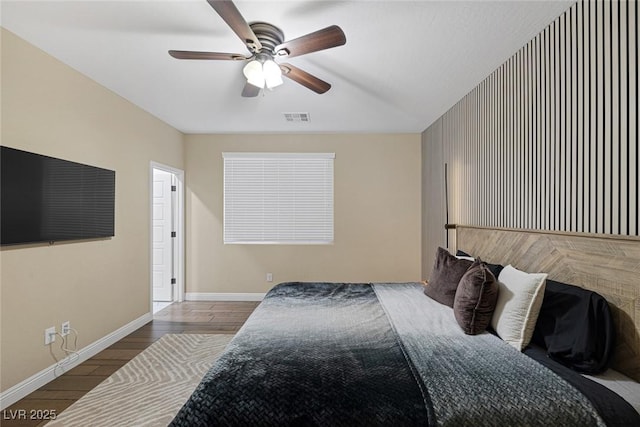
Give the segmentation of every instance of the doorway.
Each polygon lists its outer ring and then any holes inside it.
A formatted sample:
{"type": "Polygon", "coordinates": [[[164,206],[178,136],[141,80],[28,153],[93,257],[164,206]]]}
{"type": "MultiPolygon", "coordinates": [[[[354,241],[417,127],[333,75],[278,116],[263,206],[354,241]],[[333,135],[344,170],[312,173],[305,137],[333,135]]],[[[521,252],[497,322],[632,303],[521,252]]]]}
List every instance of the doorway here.
{"type": "Polygon", "coordinates": [[[151,306],[154,313],[177,301],[182,301],[184,294],[184,257],[184,240],[183,236],[184,222],[183,171],[159,163],[151,162],[151,243],[151,306]]]}

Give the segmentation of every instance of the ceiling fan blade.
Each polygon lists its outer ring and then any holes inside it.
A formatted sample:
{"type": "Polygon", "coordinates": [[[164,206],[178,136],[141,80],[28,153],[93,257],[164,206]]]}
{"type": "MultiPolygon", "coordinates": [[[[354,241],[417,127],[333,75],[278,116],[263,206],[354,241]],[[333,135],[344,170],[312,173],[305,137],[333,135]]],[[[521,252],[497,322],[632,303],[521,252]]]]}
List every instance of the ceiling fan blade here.
{"type": "Polygon", "coordinates": [[[242,97],[254,97],[258,96],[261,90],[261,89],[247,82],[244,87],[242,93],[242,97]]]}
{"type": "Polygon", "coordinates": [[[262,45],[253,31],[231,0],[207,0],[211,6],[229,26],[247,46],[248,49],[253,53],[262,48],[262,45]]]}
{"type": "Polygon", "coordinates": [[[227,53],[211,52],[185,51],[177,50],[169,50],[168,53],[173,57],[177,59],[184,59],[207,60],[244,60],[248,58],[240,54],[227,53]]]}
{"type": "Polygon", "coordinates": [[[278,55],[286,55],[290,57],[298,56],[343,45],[346,43],[346,36],[340,27],[334,25],[283,43],[274,48],[278,55]]]}
{"type": "Polygon", "coordinates": [[[306,87],[319,94],[322,94],[326,92],[331,88],[330,84],[294,66],[284,63],[286,64],[279,64],[284,76],[306,87]]]}

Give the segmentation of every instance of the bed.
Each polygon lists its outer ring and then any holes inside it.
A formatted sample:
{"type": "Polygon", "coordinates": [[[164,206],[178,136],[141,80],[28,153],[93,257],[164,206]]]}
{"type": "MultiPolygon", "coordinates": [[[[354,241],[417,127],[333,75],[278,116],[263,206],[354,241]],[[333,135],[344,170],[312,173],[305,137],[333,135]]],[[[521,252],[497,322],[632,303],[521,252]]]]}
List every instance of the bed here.
{"type": "MultiPolygon", "coordinates": [[[[543,348],[528,345],[523,353],[490,329],[471,335],[464,331],[451,307],[425,295],[424,283],[290,283],[279,284],[270,291],[199,385],[172,422],[172,426],[223,425],[282,425],[373,426],[377,425],[532,426],[623,426],[640,425],[640,416],[629,403],[612,391],[548,357],[543,348]]],[[[481,251],[480,245],[470,244],[469,250],[481,251]]]]}

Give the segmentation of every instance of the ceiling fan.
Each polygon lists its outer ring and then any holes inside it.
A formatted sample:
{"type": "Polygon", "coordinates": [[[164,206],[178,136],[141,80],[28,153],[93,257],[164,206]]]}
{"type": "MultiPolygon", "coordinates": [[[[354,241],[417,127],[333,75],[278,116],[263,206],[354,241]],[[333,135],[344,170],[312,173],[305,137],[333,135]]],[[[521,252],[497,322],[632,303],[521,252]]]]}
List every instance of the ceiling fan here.
{"type": "Polygon", "coordinates": [[[242,97],[256,97],[264,87],[270,89],[282,84],[282,75],[310,89],[319,94],[323,94],[331,88],[330,84],[288,63],[275,63],[276,58],[292,57],[340,46],[346,44],[346,36],[340,27],[334,25],[292,40],[285,41],[283,32],[277,26],[264,22],[257,22],[247,23],[231,0],[206,0],[211,6],[231,28],[245,44],[250,53],[249,56],[233,53],[208,52],[173,50],[168,50],[171,56],[178,59],[248,61],[243,70],[247,82],[242,92],[242,97]]]}

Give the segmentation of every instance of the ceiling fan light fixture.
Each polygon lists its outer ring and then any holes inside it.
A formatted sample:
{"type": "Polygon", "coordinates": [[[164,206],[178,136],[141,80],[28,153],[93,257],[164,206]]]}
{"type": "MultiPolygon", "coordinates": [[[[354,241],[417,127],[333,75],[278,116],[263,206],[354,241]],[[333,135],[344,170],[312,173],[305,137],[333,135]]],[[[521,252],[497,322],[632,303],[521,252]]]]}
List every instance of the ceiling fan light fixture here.
{"type": "Polygon", "coordinates": [[[283,84],[282,73],[280,68],[273,60],[269,59],[264,62],[262,69],[264,78],[267,88],[271,89],[283,84]]]}
{"type": "Polygon", "coordinates": [[[243,69],[243,73],[246,78],[248,83],[262,89],[265,88],[272,89],[283,84],[282,76],[282,72],[279,66],[271,59],[258,58],[248,62],[243,69]]]}
{"type": "Polygon", "coordinates": [[[265,79],[263,71],[263,66],[258,60],[252,60],[247,63],[243,69],[243,73],[246,78],[248,83],[260,88],[263,88],[265,85],[265,79]]]}

